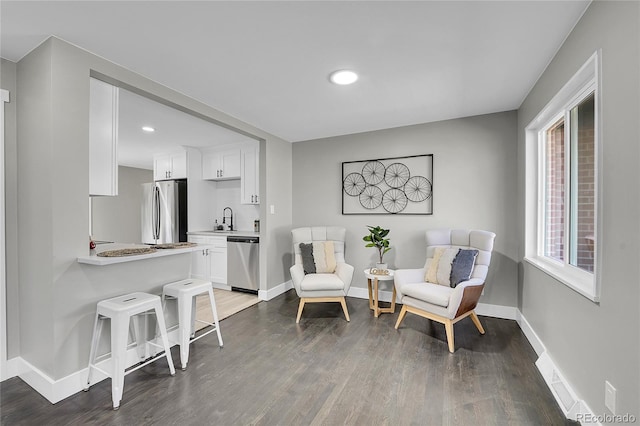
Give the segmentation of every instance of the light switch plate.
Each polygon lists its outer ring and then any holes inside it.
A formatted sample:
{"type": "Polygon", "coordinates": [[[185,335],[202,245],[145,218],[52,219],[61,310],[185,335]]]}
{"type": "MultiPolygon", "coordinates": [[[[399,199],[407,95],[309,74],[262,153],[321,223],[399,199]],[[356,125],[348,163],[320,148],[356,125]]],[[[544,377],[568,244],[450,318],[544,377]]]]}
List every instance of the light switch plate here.
{"type": "Polygon", "coordinates": [[[616,414],[616,389],[607,381],[605,381],[605,406],[610,410],[612,414],[616,414]]]}
{"type": "Polygon", "coordinates": [[[275,214],[275,207],[274,205],[270,205],[270,214],[275,214]]]}

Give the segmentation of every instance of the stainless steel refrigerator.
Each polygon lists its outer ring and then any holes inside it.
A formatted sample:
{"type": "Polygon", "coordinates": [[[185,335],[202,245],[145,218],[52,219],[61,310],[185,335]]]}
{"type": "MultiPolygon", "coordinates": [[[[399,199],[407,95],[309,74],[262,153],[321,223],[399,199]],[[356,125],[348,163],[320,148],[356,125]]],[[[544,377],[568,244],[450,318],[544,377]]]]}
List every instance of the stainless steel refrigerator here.
{"type": "Polygon", "coordinates": [[[187,180],[175,180],[173,181],[161,181],[143,184],[143,196],[141,214],[142,235],[141,242],[145,244],[158,244],[182,242],[187,242],[187,180]]]}

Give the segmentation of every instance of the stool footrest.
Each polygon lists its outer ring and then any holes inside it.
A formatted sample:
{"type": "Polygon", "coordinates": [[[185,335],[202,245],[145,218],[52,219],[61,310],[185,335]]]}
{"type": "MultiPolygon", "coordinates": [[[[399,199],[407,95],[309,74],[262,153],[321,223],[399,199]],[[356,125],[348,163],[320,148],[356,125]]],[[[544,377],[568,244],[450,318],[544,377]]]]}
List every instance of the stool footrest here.
{"type": "Polygon", "coordinates": [[[159,348],[164,349],[164,345],[158,344],[152,341],[147,341],[146,343],[157,348],[159,348]]]}
{"type": "Polygon", "coordinates": [[[111,377],[111,373],[108,372],[94,365],[90,365],[89,367],[90,369],[92,368],[100,372],[108,377],[111,377]]]}
{"type": "MultiPolygon", "coordinates": [[[[141,368],[162,357],[165,357],[165,352],[163,351],[153,357],[148,359],[141,364],[139,364],[134,367],[125,370],[124,375],[126,375],[141,368]]],[[[92,364],[88,367],[94,369],[100,372],[108,377],[112,377],[112,373],[108,372],[97,366],[92,364]]],[[[161,345],[154,344],[153,345],[161,348],[165,348],[161,345]]]]}
{"type": "Polygon", "coordinates": [[[162,357],[166,356],[164,350],[163,352],[149,359],[141,364],[138,365],[125,371],[124,375],[126,375],[139,369],[153,362],[162,357]]]}
{"type": "Polygon", "coordinates": [[[190,343],[194,342],[198,340],[203,337],[207,336],[209,334],[217,331],[217,329],[215,326],[215,324],[205,323],[212,326],[212,329],[208,330],[197,336],[189,340],[190,343]]]}

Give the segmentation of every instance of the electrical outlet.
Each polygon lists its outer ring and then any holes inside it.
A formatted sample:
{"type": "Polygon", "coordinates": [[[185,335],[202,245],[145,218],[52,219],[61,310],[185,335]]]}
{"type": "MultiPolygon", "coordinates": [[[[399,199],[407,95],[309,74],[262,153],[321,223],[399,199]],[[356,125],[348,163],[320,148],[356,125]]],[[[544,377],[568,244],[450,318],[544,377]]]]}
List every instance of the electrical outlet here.
{"type": "Polygon", "coordinates": [[[610,410],[612,414],[616,414],[616,389],[607,381],[605,381],[605,406],[610,410]]]}

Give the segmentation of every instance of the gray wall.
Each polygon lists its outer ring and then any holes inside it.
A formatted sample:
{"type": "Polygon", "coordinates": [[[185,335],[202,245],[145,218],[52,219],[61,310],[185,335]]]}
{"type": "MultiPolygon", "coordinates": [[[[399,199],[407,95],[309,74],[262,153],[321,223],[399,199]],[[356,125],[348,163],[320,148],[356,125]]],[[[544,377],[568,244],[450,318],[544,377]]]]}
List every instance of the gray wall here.
{"type": "Polygon", "coordinates": [[[579,295],[535,267],[523,262],[520,282],[521,294],[520,310],[545,345],[550,355],[579,395],[596,414],[609,413],[604,404],[604,381],[609,380],[618,391],[618,413],[640,415],[639,339],[640,323],[638,312],[640,241],[639,147],[640,39],[640,2],[593,2],[523,103],[518,113],[519,228],[520,246],[524,254],[524,194],[525,150],[524,129],[558,91],[598,48],[602,48],[602,132],[604,187],[600,190],[604,201],[602,256],[601,300],[598,305],[579,295]]]}
{"type": "Polygon", "coordinates": [[[118,166],[118,196],[112,197],[92,197],[92,221],[93,239],[127,243],[141,243],[141,219],[142,183],[153,182],[153,171],[129,167],[118,166]]]}
{"type": "MultiPolygon", "coordinates": [[[[82,266],[76,262],[77,257],[88,254],[87,233],[89,225],[88,196],[89,75],[93,70],[131,89],[141,91],[180,108],[187,109],[201,116],[236,128],[262,139],[261,158],[267,161],[285,160],[273,167],[261,167],[261,214],[265,214],[273,190],[290,186],[290,144],[271,135],[141,76],[55,38],[51,38],[31,52],[18,63],[17,81],[18,103],[18,146],[17,173],[20,189],[18,196],[20,294],[8,300],[8,304],[20,304],[20,356],[55,380],[86,367],[91,331],[91,318],[98,300],[121,293],[124,289],[157,290],[162,284],[188,273],[189,256],[173,256],[172,262],[151,261],[159,267],[159,273],[137,276],[133,266],[117,265],[99,268],[82,266]]],[[[282,241],[289,232],[291,216],[291,201],[286,194],[276,193],[273,202],[279,206],[277,213],[263,219],[262,227],[264,231],[261,248],[263,264],[260,276],[268,289],[286,280],[281,264],[282,241]]],[[[19,326],[13,321],[7,325],[14,329],[19,326]]]]}
{"type": "MultiPolygon", "coordinates": [[[[266,170],[265,189],[262,185],[263,180],[261,175],[261,195],[266,190],[269,199],[261,198],[261,216],[269,226],[265,248],[261,247],[261,258],[265,252],[262,250],[267,249],[268,259],[269,289],[290,279],[289,268],[291,264],[289,258],[291,251],[292,205],[292,144],[283,144],[273,145],[263,157],[263,146],[260,151],[261,164],[266,164],[266,170]],[[274,209],[274,214],[269,210],[272,205],[274,209]]],[[[261,246],[265,243],[265,238],[261,236],[261,246]]],[[[262,225],[261,221],[261,235],[265,235],[262,225]]],[[[262,267],[266,267],[265,263],[261,262],[262,267]]]]}
{"type": "MultiPolygon", "coordinates": [[[[4,145],[5,162],[4,166],[5,174],[5,200],[6,288],[8,300],[17,300],[19,291],[18,282],[18,213],[17,196],[18,192],[17,167],[16,104],[17,89],[16,64],[0,58],[0,88],[10,91],[10,102],[5,104],[5,136],[4,145]]],[[[19,354],[19,318],[18,303],[8,303],[7,308],[7,323],[17,325],[7,329],[7,358],[13,358],[19,354]]]]}
{"type": "MultiPolygon", "coordinates": [[[[20,356],[46,373],[52,373],[54,368],[53,347],[54,338],[53,301],[54,260],[55,246],[54,216],[57,209],[54,201],[67,201],[60,185],[64,183],[61,179],[66,170],[77,168],[76,155],[70,157],[69,165],[60,160],[64,146],[59,150],[53,149],[53,125],[60,110],[52,107],[54,102],[52,70],[52,43],[45,43],[18,63],[17,111],[18,155],[17,179],[19,184],[18,201],[18,241],[20,340],[20,356]]],[[[88,204],[85,199],[73,204],[75,210],[69,213],[77,219],[76,211],[85,212],[88,204]]],[[[71,185],[77,184],[78,179],[72,179],[71,185]]],[[[8,305],[16,302],[8,299],[8,305]]]]}
{"type": "Polygon", "coordinates": [[[385,261],[393,268],[423,267],[426,256],[424,233],[429,228],[450,227],[491,230],[497,234],[495,249],[484,295],[480,302],[515,307],[517,303],[517,254],[518,234],[514,212],[517,205],[516,182],[516,112],[499,113],[297,143],[293,143],[293,226],[337,225],[347,227],[346,259],[356,270],[352,286],[367,287],[363,270],[376,262],[376,250],[364,247],[362,238],[367,232],[366,225],[379,225],[391,230],[389,235],[393,249],[385,255],[385,261]],[[414,155],[434,153],[434,175],[433,180],[434,214],[430,216],[372,215],[341,215],[341,162],[414,155]]]}

